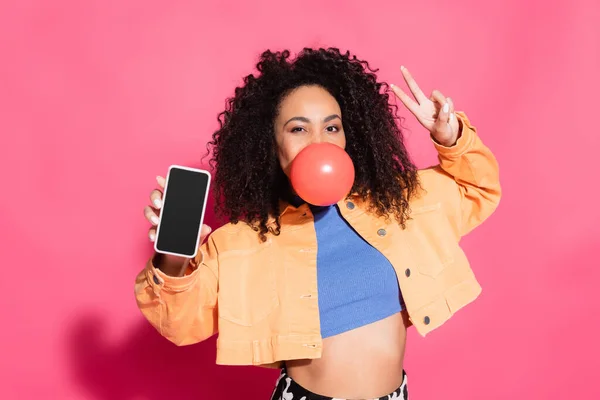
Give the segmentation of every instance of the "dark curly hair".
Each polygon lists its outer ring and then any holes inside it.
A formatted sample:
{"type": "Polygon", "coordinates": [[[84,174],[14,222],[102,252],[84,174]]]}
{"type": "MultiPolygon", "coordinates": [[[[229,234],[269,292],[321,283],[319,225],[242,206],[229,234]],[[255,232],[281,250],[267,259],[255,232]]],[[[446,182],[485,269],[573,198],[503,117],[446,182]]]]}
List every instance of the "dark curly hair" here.
{"type": "Polygon", "coordinates": [[[213,135],[207,146],[208,153],[212,150],[211,165],[214,177],[215,213],[235,224],[242,220],[255,228],[263,242],[269,231],[279,234],[279,200],[289,194],[289,183],[280,166],[277,155],[274,124],[282,99],[294,89],[306,85],[317,85],[328,91],[337,101],[341,109],[346,141],[346,150],[355,165],[355,182],[352,190],[371,203],[371,212],[384,217],[394,216],[403,228],[409,216],[409,200],[419,186],[417,171],[404,146],[402,133],[397,124],[396,106],[388,103],[387,84],[378,82],[375,73],[368,63],[335,48],[317,49],[304,48],[292,61],[288,50],[278,52],[264,51],[256,67],[260,74],[246,76],[242,87],[236,87],[234,97],[227,100],[226,108],[218,117],[220,127],[213,135]],[[276,228],[267,226],[270,216],[276,217],[276,228]]]}

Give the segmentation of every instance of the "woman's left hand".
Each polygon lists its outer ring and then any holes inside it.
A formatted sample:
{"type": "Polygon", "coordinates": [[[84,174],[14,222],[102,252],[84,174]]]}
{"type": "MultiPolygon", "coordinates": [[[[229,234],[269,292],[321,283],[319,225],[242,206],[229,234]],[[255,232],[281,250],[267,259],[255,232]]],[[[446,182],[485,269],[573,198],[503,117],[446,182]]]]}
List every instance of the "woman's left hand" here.
{"type": "Polygon", "coordinates": [[[449,147],[455,144],[458,138],[460,126],[454,111],[454,105],[451,98],[447,98],[439,90],[434,90],[428,99],[423,93],[410,73],[405,67],[401,67],[402,74],[415,99],[415,101],[401,89],[395,85],[391,85],[391,89],[406,107],[431,134],[434,140],[444,146],[449,147]]]}

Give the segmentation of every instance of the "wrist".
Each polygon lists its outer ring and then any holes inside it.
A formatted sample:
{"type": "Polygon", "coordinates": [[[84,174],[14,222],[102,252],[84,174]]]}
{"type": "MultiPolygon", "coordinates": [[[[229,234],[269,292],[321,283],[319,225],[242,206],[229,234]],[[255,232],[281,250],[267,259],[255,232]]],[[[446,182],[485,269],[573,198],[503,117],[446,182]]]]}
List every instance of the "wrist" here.
{"type": "Polygon", "coordinates": [[[449,148],[454,146],[457,144],[459,137],[460,139],[460,134],[457,135],[452,137],[453,138],[445,139],[438,139],[431,135],[431,138],[434,142],[436,144],[443,147],[449,148]]]}
{"type": "Polygon", "coordinates": [[[188,263],[188,259],[180,257],[167,255],[160,253],[155,253],[152,259],[152,265],[167,275],[172,276],[182,276],[184,273],[188,263]]]}

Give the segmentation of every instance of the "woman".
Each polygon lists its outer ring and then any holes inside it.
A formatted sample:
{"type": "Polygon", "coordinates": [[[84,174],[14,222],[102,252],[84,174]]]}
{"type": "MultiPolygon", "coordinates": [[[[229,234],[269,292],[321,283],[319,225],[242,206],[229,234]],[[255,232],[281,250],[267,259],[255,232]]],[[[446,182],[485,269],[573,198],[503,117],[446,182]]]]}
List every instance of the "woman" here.
{"type": "MultiPolygon", "coordinates": [[[[497,207],[500,197],[497,161],[480,139],[464,113],[455,112],[452,100],[435,90],[428,99],[405,68],[401,71],[415,100],[393,84],[391,90],[430,133],[441,164],[419,171],[411,161],[396,123],[395,107],[389,105],[388,85],[379,82],[367,63],[335,49],[304,50],[292,61],[288,52],[265,52],[257,66],[259,76],[247,76],[219,118],[220,124],[212,139],[216,211],[230,221],[211,235],[193,261],[155,254],[137,278],[136,295],[141,312],[162,335],[178,345],[194,344],[219,332],[217,364],[252,365],[282,368],[272,399],[331,399],[408,398],[407,380],[403,364],[407,328],[413,324],[422,336],[445,323],[457,310],[474,300],[481,290],[458,243],[460,238],[484,221],[497,207]],[[292,160],[306,145],[327,141],[344,148],[354,162],[356,177],[352,192],[331,207],[313,207],[295,196],[287,178],[292,160]]],[[[162,193],[158,188],[151,193],[151,204],[144,213],[155,227],[162,193]]],[[[153,241],[156,228],[150,227],[150,237],[153,241]]],[[[159,187],[164,187],[164,178],[158,177],[159,187]]],[[[211,231],[203,226],[203,238],[211,231]]]]}

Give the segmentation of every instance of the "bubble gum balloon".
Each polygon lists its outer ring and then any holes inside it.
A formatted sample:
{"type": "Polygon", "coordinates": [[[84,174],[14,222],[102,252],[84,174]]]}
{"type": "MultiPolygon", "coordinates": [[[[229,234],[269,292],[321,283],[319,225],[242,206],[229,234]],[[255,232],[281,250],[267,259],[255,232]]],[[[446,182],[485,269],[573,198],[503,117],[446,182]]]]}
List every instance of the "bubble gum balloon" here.
{"type": "Polygon", "coordinates": [[[331,143],[318,143],[307,146],[296,156],[291,165],[290,176],[291,184],[297,195],[310,204],[318,206],[328,206],[336,203],[348,195],[354,183],[355,173],[354,167],[351,159],[344,149],[331,143]]]}

